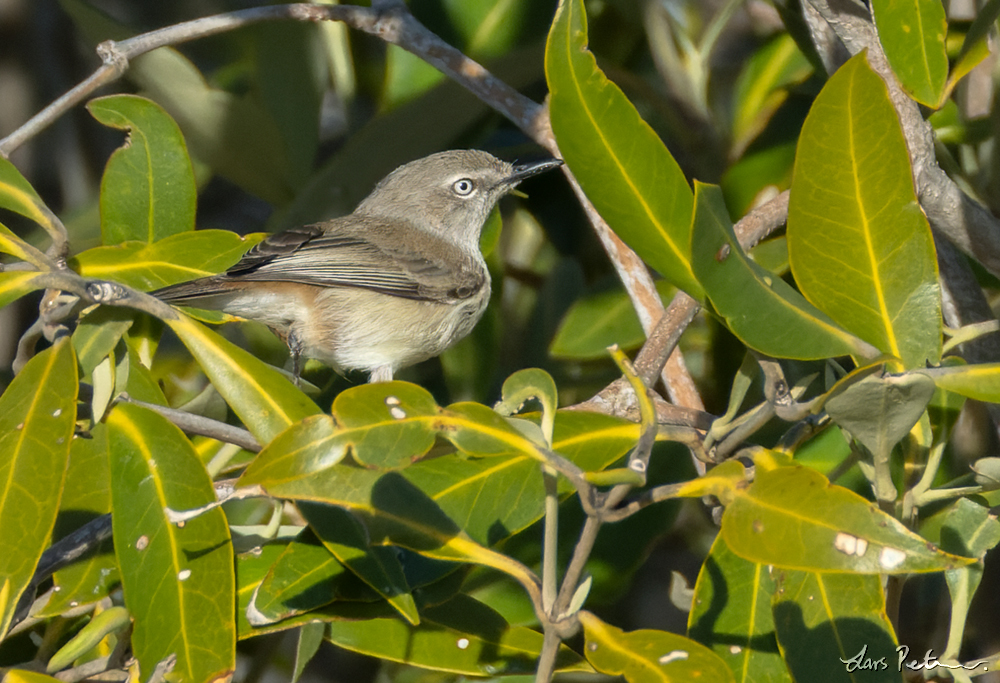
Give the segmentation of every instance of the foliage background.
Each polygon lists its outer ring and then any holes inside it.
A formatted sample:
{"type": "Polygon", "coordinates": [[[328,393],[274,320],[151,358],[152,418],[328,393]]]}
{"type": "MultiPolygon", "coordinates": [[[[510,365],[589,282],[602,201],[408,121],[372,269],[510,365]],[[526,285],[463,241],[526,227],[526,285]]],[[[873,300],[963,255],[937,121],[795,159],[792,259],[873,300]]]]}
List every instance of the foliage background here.
{"type": "MultiPolygon", "coordinates": [[[[333,27],[270,24],[191,43],[180,48],[213,86],[263,107],[277,124],[270,130],[246,125],[251,116],[236,104],[213,120],[207,110],[180,115],[170,107],[171,83],[157,67],[136,68],[111,89],[150,94],[179,120],[194,156],[211,164],[197,163],[199,228],[223,228],[244,234],[271,231],[348,212],[379,178],[401,163],[440,149],[478,146],[510,159],[539,152],[514,126],[419,60],[367,36],[333,27]],[[234,133],[220,141],[207,132],[228,121],[234,133]]],[[[740,218],[763,193],[789,186],[795,143],[807,111],[823,83],[804,56],[787,60],[778,86],[761,103],[741,88],[747,65],[766,51],[782,48],[782,18],[770,3],[749,2],[734,8],[709,54],[677,63],[677,42],[702,40],[724,3],[623,1],[588,4],[591,47],[604,71],[618,84],[670,149],[687,177],[722,185],[731,217],[740,218]]],[[[565,179],[553,173],[524,184],[527,199],[504,202],[504,231],[491,258],[496,298],[473,336],[440,359],[410,370],[403,378],[429,388],[440,405],[461,400],[495,402],[504,378],[520,368],[543,367],[555,377],[562,405],[585,400],[620,374],[602,349],[612,341],[634,351],[642,341],[641,327],[565,179]],[[560,325],[579,325],[559,334],[560,325]]],[[[0,135],[5,135],[96,67],[92,44],[124,28],[131,33],[257,3],[222,2],[174,3],[93,2],[111,21],[91,17],[75,2],[7,0],[0,8],[0,135]]],[[[588,607],[623,629],[654,628],[683,633],[687,617],[669,601],[670,571],[679,570],[692,585],[716,530],[704,505],[691,501],[663,504],[629,521],[604,548],[599,544],[591,570],[599,580],[588,607]]],[[[545,97],[544,42],[556,2],[527,0],[503,3],[415,0],[410,8],[425,25],[537,102],[545,97]]],[[[79,107],[11,158],[72,231],[74,251],[96,245],[100,237],[97,194],[105,163],[124,138],[79,107]]],[[[990,199],[997,181],[992,125],[992,58],[960,87],[956,118],[942,122],[941,155],[975,194],[990,199]]],[[[722,414],[745,348],[721,326],[702,314],[681,343],[708,413],[722,414]]],[[[920,653],[943,642],[948,590],[936,573],[909,581],[902,601],[898,640],[920,653]]],[[[1000,650],[998,563],[988,561],[967,629],[971,657],[1000,650]]],[[[981,406],[969,405],[949,454],[955,474],[978,457],[996,453],[996,437],[981,406]]],[[[0,310],[5,385],[20,333],[36,316],[37,298],[0,310]]],[[[165,359],[161,371],[172,400],[179,403],[201,392],[178,343],[175,364],[165,359]]],[[[284,350],[265,330],[230,325],[225,334],[267,361],[281,366],[284,350]]],[[[694,473],[682,447],[661,444],[654,458],[653,482],[689,479],[694,473]]],[[[327,646],[318,669],[342,671],[343,681],[371,675],[375,663],[327,646]]],[[[318,405],[327,405],[339,391],[358,382],[312,366],[306,376],[323,390],[318,405]]],[[[242,644],[247,660],[274,666],[270,649],[282,635],[242,644]]],[[[511,593],[510,617],[526,616],[516,587],[497,587],[511,593]]],[[[536,529],[514,540],[527,554],[541,532],[536,529]]],[[[32,236],[30,223],[9,222],[17,233],[32,236]]],[[[766,444],[779,432],[765,430],[754,438],[766,444]]],[[[773,246],[776,263],[787,256],[773,246]]],[[[982,277],[992,295],[994,279],[982,277]]]]}

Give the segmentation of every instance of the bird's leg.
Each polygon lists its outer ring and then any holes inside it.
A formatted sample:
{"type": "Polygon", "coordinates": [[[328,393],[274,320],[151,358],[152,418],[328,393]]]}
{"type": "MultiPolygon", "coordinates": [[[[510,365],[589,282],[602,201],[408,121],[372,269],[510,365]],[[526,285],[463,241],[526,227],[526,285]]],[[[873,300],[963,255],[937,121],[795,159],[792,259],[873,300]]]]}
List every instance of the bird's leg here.
{"type": "Polygon", "coordinates": [[[289,349],[292,363],[292,371],[295,386],[301,389],[301,363],[302,343],[294,331],[290,330],[286,339],[286,343],[289,349]]]}
{"type": "Polygon", "coordinates": [[[369,383],[386,382],[392,381],[393,377],[393,370],[391,365],[386,364],[376,367],[371,373],[369,379],[369,383]]]}

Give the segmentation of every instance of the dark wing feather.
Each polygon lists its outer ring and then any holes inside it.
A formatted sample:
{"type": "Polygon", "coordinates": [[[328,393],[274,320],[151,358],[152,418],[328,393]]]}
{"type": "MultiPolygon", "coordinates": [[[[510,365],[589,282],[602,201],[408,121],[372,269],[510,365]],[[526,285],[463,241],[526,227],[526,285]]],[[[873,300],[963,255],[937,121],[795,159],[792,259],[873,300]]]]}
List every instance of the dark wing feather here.
{"type": "Polygon", "coordinates": [[[346,217],[329,223],[282,232],[269,237],[254,247],[220,279],[232,282],[245,281],[281,281],[328,287],[336,286],[362,288],[394,296],[420,300],[443,301],[468,298],[482,287],[486,274],[458,247],[430,234],[387,225],[381,221],[369,218],[346,217]]]}

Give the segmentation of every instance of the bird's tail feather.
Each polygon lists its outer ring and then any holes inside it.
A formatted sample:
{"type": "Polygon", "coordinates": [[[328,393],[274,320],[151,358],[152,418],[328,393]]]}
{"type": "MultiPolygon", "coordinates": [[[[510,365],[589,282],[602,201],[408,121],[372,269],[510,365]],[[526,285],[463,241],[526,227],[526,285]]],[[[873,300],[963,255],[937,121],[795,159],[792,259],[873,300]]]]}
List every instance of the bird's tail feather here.
{"type": "Polygon", "coordinates": [[[172,285],[150,292],[151,295],[165,302],[186,305],[208,302],[203,301],[232,291],[227,284],[215,278],[209,277],[172,285]]]}

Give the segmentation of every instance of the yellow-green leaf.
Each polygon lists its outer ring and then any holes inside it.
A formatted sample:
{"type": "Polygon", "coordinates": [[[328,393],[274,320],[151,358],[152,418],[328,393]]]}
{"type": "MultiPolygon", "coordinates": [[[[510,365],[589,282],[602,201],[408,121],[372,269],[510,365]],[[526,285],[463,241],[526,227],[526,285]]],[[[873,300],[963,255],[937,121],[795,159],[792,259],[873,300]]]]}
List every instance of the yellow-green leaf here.
{"type": "Polygon", "coordinates": [[[41,288],[41,286],[35,285],[32,281],[40,275],[36,272],[24,271],[8,271],[4,272],[0,272],[0,308],[1,308],[33,291],[41,288]]]}
{"type": "Polygon", "coordinates": [[[56,235],[58,231],[54,222],[54,216],[34,189],[9,160],[0,156],[0,207],[8,209],[26,217],[43,227],[51,235],[56,235]]]}
{"type": "Polygon", "coordinates": [[[799,465],[757,472],[753,485],[738,494],[724,513],[721,532],[730,548],[741,557],[753,562],[809,571],[867,574],[892,574],[939,571],[967,565],[971,560],[944,552],[909,530],[900,522],[854,492],[832,484],[818,471],[799,465]]]}
{"type": "Polygon", "coordinates": [[[871,5],[881,44],[892,68],[904,89],[917,101],[930,107],[937,107],[943,94],[948,73],[948,61],[945,46],[947,30],[947,17],[941,0],[872,0],[871,5]]]}
{"type": "Polygon", "coordinates": [[[737,240],[719,187],[695,182],[696,203],[692,234],[692,261],[695,272],[715,310],[735,335],[748,346],[769,355],[782,358],[815,359],[851,354],[867,355],[866,345],[837,325],[780,278],[767,271],[746,256],[737,240]]]}
{"type": "Polygon", "coordinates": [[[800,51],[791,35],[782,32],[753,54],[741,73],[736,83],[732,129],[734,150],[743,150],[765,127],[770,119],[788,97],[787,87],[807,79],[813,70],[805,55],[800,51]]]}
{"type": "Polygon", "coordinates": [[[75,423],[78,383],[75,357],[69,338],[63,338],[52,347],[33,357],[0,396],[0,545],[4,550],[0,555],[0,572],[8,598],[0,615],[0,638],[6,633],[20,596],[29,583],[54,526],[65,482],[71,442],[75,423]]]}
{"type": "Polygon", "coordinates": [[[160,415],[137,405],[117,404],[106,417],[110,458],[114,547],[121,573],[126,607],[135,619],[131,645],[143,671],[152,671],[160,661],[173,654],[177,657],[173,673],[186,681],[202,683],[231,676],[235,668],[235,586],[232,544],[225,515],[220,508],[212,509],[178,526],[168,520],[165,509],[184,510],[201,506],[216,500],[211,480],[183,432],[160,415]]]}
{"type": "Polygon", "coordinates": [[[798,286],[807,299],[844,328],[886,353],[901,359],[906,368],[923,367],[940,359],[942,326],[935,251],[929,225],[917,201],[907,147],[885,84],[870,68],[863,53],[845,63],[825,85],[806,119],[799,142],[790,199],[787,235],[790,264],[798,286]]]}
{"type": "Polygon", "coordinates": [[[114,95],[89,101],[87,108],[96,119],[105,125],[126,131],[128,136],[123,146],[112,153],[102,177],[100,199],[102,237],[105,245],[112,245],[131,240],[152,243],[169,236],[194,229],[197,191],[192,166],[181,131],[173,120],[160,106],[148,99],[133,95],[114,95]]]}
{"type": "Polygon", "coordinates": [[[976,18],[966,34],[960,53],[954,64],[941,100],[937,105],[938,109],[945,104],[944,100],[949,96],[956,84],[970,72],[990,54],[988,35],[1000,13],[1000,0],[989,0],[978,12],[976,18]]]}
{"type": "Polygon", "coordinates": [[[40,270],[49,270],[50,267],[48,258],[36,248],[25,242],[11,231],[4,225],[0,224],[0,253],[5,253],[33,265],[40,270]]]}
{"type": "Polygon", "coordinates": [[[84,277],[113,280],[145,291],[188,280],[216,274],[235,264],[251,247],[264,238],[263,233],[244,237],[225,230],[201,230],[196,232],[186,232],[170,236],[152,244],[134,241],[118,245],[96,247],[85,251],[72,258],[69,264],[84,277]]]}
{"type": "Polygon", "coordinates": [[[165,321],[187,347],[221,395],[259,441],[265,444],[290,426],[306,417],[320,412],[318,407],[279,372],[209,329],[181,314],[177,319],[165,321]]]}
{"type": "Polygon", "coordinates": [[[587,659],[599,672],[623,676],[628,683],[683,682],[698,680],[722,683],[735,680],[732,671],[720,657],[707,647],[678,634],[653,630],[639,630],[626,633],[586,611],[581,611],[578,616],[584,628],[586,642],[584,648],[587,659]]]}
{"type": "Polygon", "coordinates": [[[712,649],[729,666],[738,681],[768,680],[777,683],[790,683],[792,679],[788,674],[778,650],[771,605],[775,584],[768,566],[748,561],[735,554],[726,544],[723,535],[718,535],[715,540],[708,556],[702,566],[694,589],[693,602],[688,619],[688,636],[712,649]]]}
{"type": "Polygon", "coordinates": [[[656,133],[642,118],[618,86],[609,81],[588,49],[587,25],[583,0],[561,0],[550,30],[545,59],[552,127],[564,159],[599,212],[613,230],[647,262],[667,279],[696,298],[700,298],[702,290],[691,270],[689,236],[693,199],[691,190],[680,168],[656,133]]]}
{"type": "Polygon", "coordinates": [[[775,630],[783,660],[795,681],[830,680],[836,675],[842,680],[899,682],[901,677],[897,667],[897,643],[893,628],[886,614],[882,578],[876,575],[802,572],[775,568],[774,573],[777,584],[772,603],[775,630]],[[833,661],[830,678],[818,677],[816,661],[833,661]],[[867,659],[871,664],[884,657],[885,667],[862,666],[867,659]]]}

